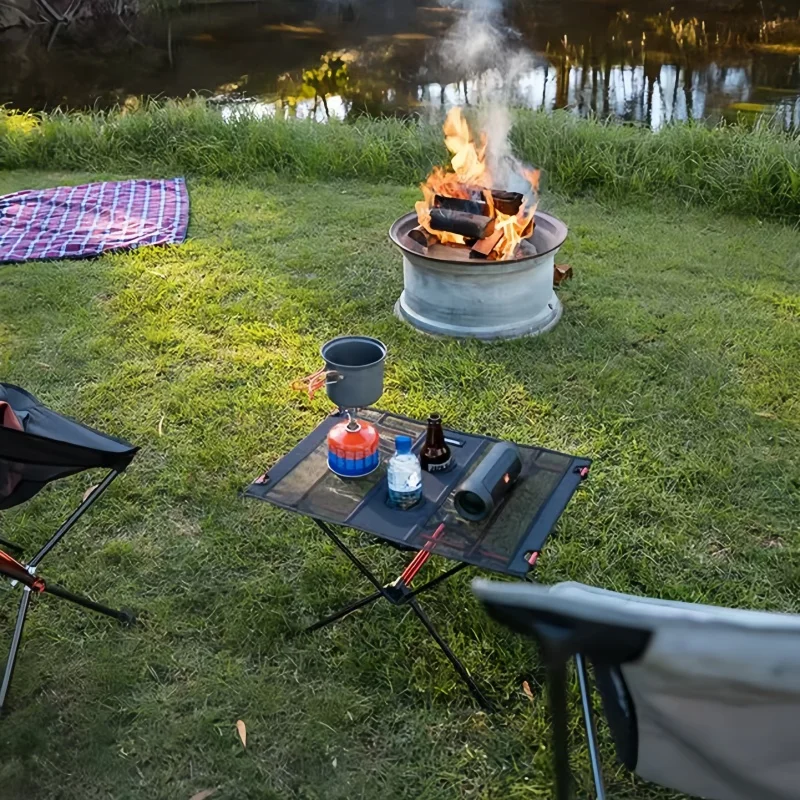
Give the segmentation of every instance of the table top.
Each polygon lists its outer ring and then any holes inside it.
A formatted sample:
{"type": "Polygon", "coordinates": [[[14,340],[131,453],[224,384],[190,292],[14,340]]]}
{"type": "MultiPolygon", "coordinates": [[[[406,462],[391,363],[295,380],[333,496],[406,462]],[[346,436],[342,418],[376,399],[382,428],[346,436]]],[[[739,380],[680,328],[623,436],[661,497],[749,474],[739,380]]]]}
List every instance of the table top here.
{"type": "Polygon", "coordinates": [[[529,559],[532,552],[539,552],[583,477],[591,461],[539,447],[519,445],[523,469],[515,486],[489,518],[479,522],[466,521],[456,514],[452,498],[456,489],[475,468],[497,439],[445,428],[445,436],[463,444],[450,447],[456,464],[445,474],[423,473],[423,496],[421,502],[407,511],[387,506],[386,467],[394,449],[394,437],[403,434],[411,436],[416,453],[422,448],[427,423],[374,409],[360,410],[358,417],[374,424],[380,435],[381,467],[364,478],[340,478],[327,465],[327,432],[344,417],[330,415],[284,457],[246,489],[245,495],[309,517],[361,530],[391,543],[418,550],[426,546],[437,555],[509,575],[525,575],[530,568],[529,559]],[[430,537],[442,521],[446,527],[434,541],[430,537]]]}

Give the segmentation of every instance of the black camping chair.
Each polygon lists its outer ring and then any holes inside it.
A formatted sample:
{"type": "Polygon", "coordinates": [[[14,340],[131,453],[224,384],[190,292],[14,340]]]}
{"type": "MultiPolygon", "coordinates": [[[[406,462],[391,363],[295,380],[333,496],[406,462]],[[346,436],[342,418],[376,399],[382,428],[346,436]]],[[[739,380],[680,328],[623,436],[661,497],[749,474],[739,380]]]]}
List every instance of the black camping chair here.
{"type": "MultiPolygon", "coordinates": [[[[8,509],[29,500],[52,481],[90,469],[101,468],[108,470],[103,480],[89,493],[40,550],[25,564],[0,549],[0,575],[22,585],[23,592],[0,690],[0,712],[4,705],[13,673],[32,593],[48,593],[95,611],[115,618],[125,624],[131,624],[136,620],[130,612],[111,609],[45,581],[36,571],[40,563],[105,491],[118,475],[128,467],[138,449],[124,441],[98,432],[45,407],[33,396],[17,386],[0,383],[0,510],[8,509]]],[[[0,538],[0,545],[19,553],[21,548],[0,538]]]]}

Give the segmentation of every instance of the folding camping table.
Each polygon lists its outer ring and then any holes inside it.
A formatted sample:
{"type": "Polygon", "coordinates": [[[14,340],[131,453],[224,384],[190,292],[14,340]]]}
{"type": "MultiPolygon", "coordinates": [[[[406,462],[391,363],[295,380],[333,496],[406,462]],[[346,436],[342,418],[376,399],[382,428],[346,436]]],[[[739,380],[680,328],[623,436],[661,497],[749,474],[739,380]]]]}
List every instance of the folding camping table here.
{"type": "Polygon", "coordinates": [[[341,479],[327,467],[327,433],[343,418],[339,413],[329,416],[295,447],[248,487],[244,494],[311,518],[374,587],[375,591],[312,625],[308,631],[324,627],[381,598],[397,606],[408,605],[432,636],[481,705],[489,707],[487,699],[421,607],[416,597],[471,565],[512,576],[525,577],[533,567],[546,540],[581,481],[587,476],[591,461],[539,447],[519,445],[523,468],[518,482],[490,518],[480,522],[468,522],[456,514],[452,497],[459,484],[470,474],[497,439],[488,436],[445,430],[456,464],[448,473],[423,473],[423,498],[413,509],[401,510],[387,506],[386,466],[394,450],[394,438],[398,435],[411,435],[416,452],[422,447],[426,423],[374,409],[361,410],[359,417],[375,425],[380,435],[381,465],[374,473],[359,479],[341,479]],[[402,550],[419,551],[400,577],[389,584],[380,581],[343,540],[334,527],[346,527],[366,532],[402,550]],[[410,588],[416,574],[432,553],[458,563],[420,587],[410,588]]]}

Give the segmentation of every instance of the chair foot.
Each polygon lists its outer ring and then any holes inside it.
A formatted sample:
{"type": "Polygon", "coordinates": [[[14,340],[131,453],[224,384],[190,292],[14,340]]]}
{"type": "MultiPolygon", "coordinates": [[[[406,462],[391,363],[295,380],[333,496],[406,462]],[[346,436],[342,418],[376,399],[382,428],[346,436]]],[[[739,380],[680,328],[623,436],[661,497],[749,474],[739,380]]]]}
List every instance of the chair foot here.
{"type": "Polygon", "coordinates": [[[124,608],[119,610],[119,617],[118,617],[120,624],[127,628],[133,627],[138,624],[138,619],[133,610],[124,608]]]}
{"type": "Polygon", "coordinates": [[[28,587],[24,587],[22,596],[20,602],[17,618],[7,659],[5,668],[0,686],[0,714],[2,714],[5,706],[21,642],[24,625],[31,600],[31,591],[28,587]]]}

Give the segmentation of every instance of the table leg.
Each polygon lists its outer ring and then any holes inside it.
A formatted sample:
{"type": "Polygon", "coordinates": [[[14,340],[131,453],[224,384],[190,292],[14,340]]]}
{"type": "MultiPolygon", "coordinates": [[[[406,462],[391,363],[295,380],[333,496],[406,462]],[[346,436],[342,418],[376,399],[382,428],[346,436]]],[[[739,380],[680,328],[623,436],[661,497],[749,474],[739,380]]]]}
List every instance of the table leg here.
{"type": "Polygon", "coordinates": [[[481,691],[462,663],[441,636],[415,598],[411,597],[408,602],[412,609],[452,664],[475,698],[484,710],[490,711],[494,708],[481,691]]]}
{"type": "Polygon", "coordinates": [[[408,597],[412,597],[430,589],[441,583],[471,565],[465,563],[461,563],[441,574],[427,583],[420,587],[412,590],[409,590],[408,597]]]}
{"type": "Polygon", "coordinates": [[[385,589],[383,585],[377,578],[346,545],[330,526],[317,519],[313,519],[318,526],[348,558],[364,576],[373,584],[380,594],[386,596],[385,589]]]}
{"type": "Polygon", "coordinates": [[[394,605],[409,605],[442,650],[482,708],[492,710],[491,705],[461,662],[438,632],[416,599],[416,595],[432,588],[470,565],[461,562],[417,589],[411,590],[401,581],[397,584],[387,587],[381,584],[377,578],[346,545],[331,527],[318,519],[313,519],[318,526],[348,558],[356,567],[376,588],[376,592],[353,603],[307,628],[305,632],[310,632],[331,624],[353,612],[383,597],[394,605]]]}
{"type": "MultiPolygon", "coordinates": [[[[311,632],[332,623],[369,604],[383,597],[384,593],[377,591],[352,603],[336,612],[318,621],[304,630],[304,632],[311,632]]],[[[400,595],[398,600],[392,599],[393,604],[402,604],[412,597],[422,592],[429,590],[470,565],[466,564],[459,564],[416,589],[407,591],[404,595],[400,595]]]]}
{"type": "Polygon", "coordinates": [[[370,595],[352,603],[346,607],[322,619],[305,629],[304,632],[308,633],[326,626],[333,623],[355,611],[383,597],[383,593],[377,591],[370,595]]]}

